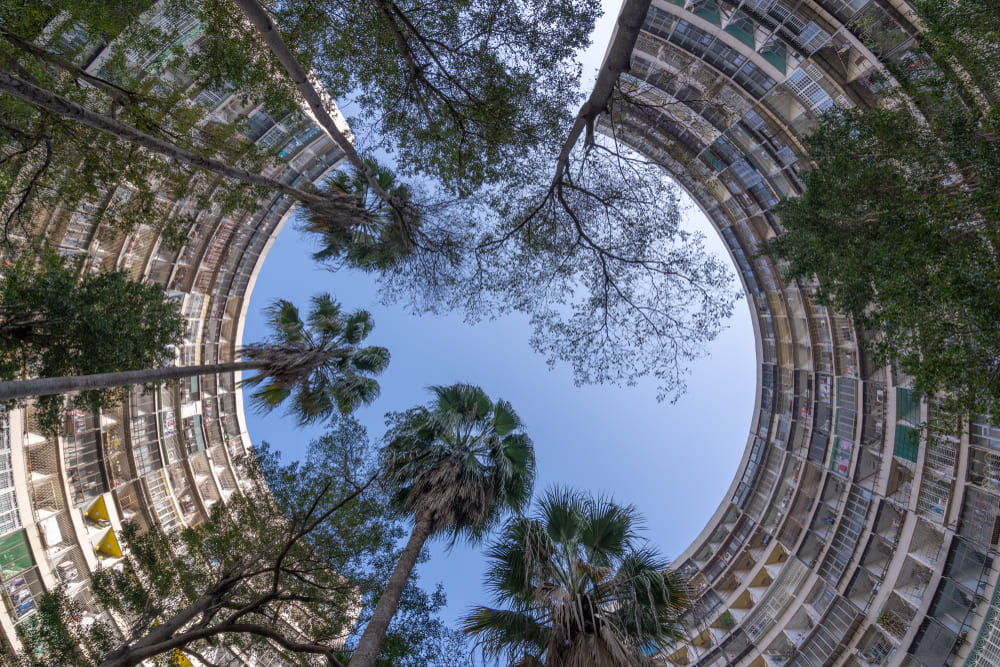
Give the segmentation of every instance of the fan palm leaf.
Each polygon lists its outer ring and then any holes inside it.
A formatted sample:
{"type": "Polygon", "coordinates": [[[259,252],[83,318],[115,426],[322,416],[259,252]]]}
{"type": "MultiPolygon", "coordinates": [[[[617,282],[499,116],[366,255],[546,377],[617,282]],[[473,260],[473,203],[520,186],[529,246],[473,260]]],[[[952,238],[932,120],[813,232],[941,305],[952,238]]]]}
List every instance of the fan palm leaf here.
{"type": "MultiPolygon", "coordinates": [[[[365,175],[352,167],[346,167],[329,178],[331,190],[349,193],[362,202],[366,215],[361,223],[349,225],[327,215],[306,210],[307,219],[306,230],[320,234],[320,249],[313,254],[316,260],[341,260],[354,267],[369,270],[379,270],[389,268],[413,249],[412,235],[420,224],[419,216],[409,209],[404,218],[383,199],[374,193],[365,175]]],[[[405,184],[400,183],[392,171],[372,158],[366,158],[365,162],[371,168],[380,187],[397,201],[411,208],[412,192],[405,184]]]]}
{"type": "Polygon", "coordinates": [[[309,313],[304,322],[296,305],[286,300],[276,300],[266,312],[273,333],[264,343],[247,346],[243,351],[245,356],[262,364],[260,374],[245,380],[246,385],[258,387],[250,396],[251,404],[260,411],[267,412],[288,401],[288,411],[303,425],[341,413],[349,413],[361,405],[373,402],[379,394],[379,384],[371,376],[380,374],[388,365],[389,353],[385,348],[376,346],[362,347],[357,346],[373,331],[374,323],[370,314],[362,310],[347,314],[328,293],[313,296],[309,313]]]}
{"type": "Polygon", "coordinates": [[[662,650],[681,637],[679,616],[689,606],[685,586],[678,574],[668,569],[668,563],[637,535],[640,518],[632,505],[621,505],[606,497],[591,497],[562,487],[550,488],[539,502],[537,515],[529,518],[516,518],[507,523],[500,538],[489,546],[486,585],[502,608],[477,607],[466,619],[462,629],[475,636],[486,659],[514,664],[528,656],[549,667],[622,667],[648,664],[647,651],[662,650]]]}
{"type": "Polygon", "coordinates": [[[510,404],[501,400],[493,403],[481,388],[465,383],[446,387],[430,387],[436,399],[431,406],[412,410],[405,415],[383,452],[384,479],[395,488],[395,500],[400,509],[415,517],[414,530],[360,640],[349,667],[372,667],[409,575],[426,540],[433,534],[447,534],[452,541],[462,538],[476,542],[506,516],[521,511],[529,502],[534,476],[535,460],[532,442],[520,429],[522,423],[510,404]]]}

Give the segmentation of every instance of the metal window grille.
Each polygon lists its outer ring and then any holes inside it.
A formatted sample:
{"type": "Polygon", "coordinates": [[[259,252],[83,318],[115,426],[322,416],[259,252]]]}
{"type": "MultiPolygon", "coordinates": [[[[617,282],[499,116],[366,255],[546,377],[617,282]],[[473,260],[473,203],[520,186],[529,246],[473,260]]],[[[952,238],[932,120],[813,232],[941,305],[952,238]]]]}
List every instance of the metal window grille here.
{"type": "Polygon", "coordinates": [[[820,568],[819,573],[830,585],[837,585],[857,547],[871,503],[871,493],[864,489],[853,485],[849,493],[843,517],[835,535],[830,548],[820,568]]]}
{"type": "Polygon", "coordinates": [[[859,625],[863,615],[850,601],[843,597],[837,596],[820,622],[801,648],[801,655],[811,664],[824,665],[832,658],[840,654],[843,649],[844,638],[850,634],[859,625]]]}
{"type": "Polygon", "coordinates": [[[834,104],[832,99],[820,85],[801,69],[797,69],[785,81],[786,87],[810,109],[815,112],[821,113],[831,108],[834,104]]]}
{"type": "Polygon", "coordinates": [[[925,476],[922,481],[920,487],[917,510],[924,517],[938,524],[943,525],[953,481],[949,477],[941,476],[934,477],[925,476]]]}
{"type": "Polygon", "coordinates": [[[972,444],[998,451],[1000,451],[1000,426],[994,426],[989,423],[989,418],[984,416],[975,416],[971,422],[969,436],[972,444]]]}
{"type": "Polygon", "coordinates": [[[145,477],[147,487],[151,501],[153,511],[164,533],[169,533],[176,529],[180,528],[180,520],[175,510],[166,486],[166,482],[162,473],[158,471],[145,477]]]}
{"type": "Polygon", "coordinates": [[[994,528],[997,522],[998,512],[1000,505],[1000,498],[988,492],[970,486],[965,489],[965,494],[959,522],[958,534],[976,544],[983,547],[988,547],[993,541],[994,528]]]}

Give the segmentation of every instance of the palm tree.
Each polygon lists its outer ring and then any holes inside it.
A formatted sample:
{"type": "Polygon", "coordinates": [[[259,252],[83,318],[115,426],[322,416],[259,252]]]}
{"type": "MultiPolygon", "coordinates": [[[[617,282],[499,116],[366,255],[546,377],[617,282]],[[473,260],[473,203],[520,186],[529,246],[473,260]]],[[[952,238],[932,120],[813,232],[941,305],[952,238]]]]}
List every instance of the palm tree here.
{"type": "Polygon", "coordinates": [[[289,410],[303,425],[334,414],[336,410],[346,413],[377,398],[380,385],[369,375],[377,375],[388,365],[389,353],[384,347],[357,347],[373,329],[374,324],[370,314],[362,310],[346,315],[328,293],[313,296],[307,322],[303,322],[296,307],[286,300],[277,300],[268,308],[268,320],[275,332],[262,343],[247,345],[241,352],[248,360],[224,363],[127,371],[79,376],[0,382],[0,401],[26,397],[57,394],[139,384],[149,384],[177,378],[241,371],[256,370],[259,374],[244,380],[247,385],[259,387],[250,397],[255,408],[268,411],[291,397],[289,410]]]}
{"type": "MultiPolygon", "coordinates": [[[[410,252],[414,245],[412,235],[419,226],[419,218],[414,214],[404,221],[398,212],[375,193],[366,175],[354,167],[345,167],[334,174],[328,181],[329,190],[355,196],[367,213],[363,222],[351,227],[340,224],[328,216],[307,211],[305,229],[321,235],[321,247],[312,257],[320,261],[343,259],[348,265],[367,270],[383,270],[392,267],[403,256],[410,252]]],[[[368,157],[364,161],[371,170],[378,185],[400,202],[411,202],[412,194],[408,186],[400,182],[389,168],[380,164],[374,158],[368,157]]]]}
{"type": "Polygon", "coordinates": [[[415,517],[415,526],[409,539],[351,659],[349,667],[372,667],[407,580],[428,537],[435,534],[448,534],[453,542],[461,537],[478,542],[506,515],[521,511],[529,502],[533,485],[535,460],[532,442],[521,430],[521,422],[509,403],[502,400],[493,403],[481,388],[465,383],[447,387],[431,387],[437,401],[429,408],[418,408],[404,415],[382,454],[385,479],[396,488],[395,500],[399,507],[415,517]]]}
{"type": "Polygon", "coordinates": [[[688,606],[686,587],[679,574],[666,568],[668,563],[635,534],[640,520],[634,507],[619,505],[609,498],[588,496],[575,491],[557,487],[547,491],[534,517],[513,519],[487,553],[491,563],[485,580],[500,608],[476,607],[464,622],[463,631],[475,635],[485,657],[492,660],[506,659],[512,664],[557,667],[619,667],[652,664],[648,656],[665,648],[681,637],[678,617],[688,606]]]}

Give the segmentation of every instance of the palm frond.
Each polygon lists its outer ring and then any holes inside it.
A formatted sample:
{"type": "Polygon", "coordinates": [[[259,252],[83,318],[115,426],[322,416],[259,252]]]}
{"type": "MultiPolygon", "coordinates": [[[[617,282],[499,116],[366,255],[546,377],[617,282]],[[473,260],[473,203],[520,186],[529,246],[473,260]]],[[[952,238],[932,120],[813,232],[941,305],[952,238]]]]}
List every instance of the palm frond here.
{"type": "Polygon", "coordinates": [[[466,631],[477,635],[485,654],[496,657],[499,648],[515,647],[507,656],[513,661],[523,649],[521,629],[515,621],[526,617],[547,630],[547,639],[535,656],[548,667],[630,667],[653,664],[646,654],[663,650],[682,636],[680,616],[689,604],[683,578],[668,569],[668,561],[639,539],[634,529],[640,520],[633,506],[619,504],[607,497],[590,497],[564,487],[552,487],[543,494],[535,517],[511,519],[487,551],[486,586],[502,609],[479,608],[466,621],[466,631]]]}
{"type": "Polygon", "coordinates": [[[291,389],[286,385],[272,382],[265,385],[251,394],[251,404],[255,410],[266,413],[271,411],[291,395],[291,389]]]}
{"type": "Polygon", "coordinates": [[[431,408],[418,410],[410,415],[406,423],[387,445],[383,454],[387,462],[387,476],[404,490],[400,495],[408,511],[432,517],[435,532],[447,532],[453,540],[461,537],[473,541],[481,540],[506,516],[520,511],[528,502],[534,478],[534,455],[530,439],[522,433],[510,433],[509,448],[505,448],[494,430],[495,419],[494,404],[480,387],[467,384],[430,387],[434,397],[431,408]]]}
{"type": "Polygon", "coordinates": [[[289,410],[303,425],[334,416],[338,410],[346,415],[361,405],[372,403],[379,394],[379,385],[370,375],[382,372],[389,362],[389,351],[381,347],[357,348],[356,344],[372,330],[373,322],[369,312],[359,311],[345,315],[339,303],[326,292],[313,297],[306,325],[301,318],[298,308],[287,300],[277,300],[268,307],[267,314],[274,331],[267,344],[257,343],[244,346],[242,354],[259,364],[261,372],[245,381],[248,386],[263,386],[250,396],[254,409],[267,412],[291,397],[289,410]]]}
{"type": "Polygon", "coordinates": [[[340,336],[346,326],[341,314],[341,305],[333,299],[329,293],[322,293],[313,296],[311,300],[311,307],[308,319],[309,325],[314,330],[325,340],[333,340],[340,336]]]}
{"type": "Polygon", "coordinates": [[[359,350],[350,358],[350,362],[355,371],[377,375],[386,369],[390,360],[390,354],[387,348],[376,346],[370,346],[359,350]]]}
{"type": "Polygon", "coordinates": [[[550,631],[529,614],[480,606],[475,608],[464,620],[460,629],[467,634],[475,635],[477,648],[481,651],[485,659],[495,661],[503,657],[510,663],[520,660],[519,664],[541,664],[540,656],[549,640],[550,631]],[[529,656],[537,662],[523,663],[525,656],[529,656]]]}
{"type": "Polygon", "coordinates": [[[344,341],[351,345],[357,345],[366,338],[370,334],[374,327],[374,320],[368,311],[360,310],[351,314],[344,323],[343,332],[344,341]]]}
{"type": "Polygon", "coordinates": [[[607,562],[611,559],[618,558],[629,549],[635,538],[631,523],[632,514],[625,508],[617,507],[604,501],[599,500],[590,504],[580,535],[581,544],[586,548],[590,558],[598,562],[607,562]]]}
{"type": "Polygon", "coordinates": [[[494,406],[493,428],[497,435],[504,436],[521,427],[521,421],[509,402],[499,399],[494,406]]]}

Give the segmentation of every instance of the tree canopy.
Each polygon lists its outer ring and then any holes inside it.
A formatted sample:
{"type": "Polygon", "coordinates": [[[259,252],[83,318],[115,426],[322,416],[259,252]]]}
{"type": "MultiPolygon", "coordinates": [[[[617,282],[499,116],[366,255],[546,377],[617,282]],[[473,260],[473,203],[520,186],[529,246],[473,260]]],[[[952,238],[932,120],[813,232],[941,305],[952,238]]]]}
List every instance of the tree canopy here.
{"type": "MultiPolygon", "coordinates": [[[[255,460],[244,462],[243,491],[214,507],[208,522],[167,535],[157,531],[140,533],[134,524],[125,524],[121,536],[127,549],[120,563],[97,571],[92,580],[95,599],[115,616],[115,625],[107,618],[82,621],[75,607],[58,592],[46,598],[37,620],[26,625],[26,650],[20,657],[21,664],[65,667],[134,665],[147,658],[169,662],[176,655],[211,663],[229,651],[257,657],[281,657],[290,664],[301,664],[311,656],[322,656],[332,665],[345,664],[353,647],[352,630],[357,622],[365,623],[369,607],[396,555],[401,526],[377,483],[378,467],[363,427],[347,418],[327,435],[312,443],[304,461],[283,465],[266,444],[255,460]]],[[[410,581],[402,605],[402,618],[414,625],[394,624],[382,659],[395,666],[422,654],[433,665],[462,665],[461,648],[435,615],[444,601],[440,590],[428,595],[410,581]]]]}
{"type": "Polygon", "coordinates": [[[396,155],[403,170],[429,175],[450,190],[467,193],[483,183],[508,180],[508,169],[530,145],[557,146],[579,92],[575,52],[589,43],[589,35],[601,8],[596,0],[561,0],[543,3],[527,0],[498,3],[487,0],[455,0],[430,4],[401,0],[335,2],[291,1],[274,8],[275,21],[303,59],[316,72],[335,99],[351,92],[362,109],[362,120],[371,124],[396,155]]]}
{"type": "Polygon", "coordinates": [[[487,551],[490,564],[485,580],[500,608],[477,607],[465,620],[464,630],[474,636],[486,659],[509,664],[555,667],[584,667],[592,664],[613,667],[653,664],[649,656],[666,648],[682,637],[680,615],[688,606],[687,589],[680,575],[668,569],[668,562],[640,538],[636,530],[641,520],[634,507],[621,505],[611,500],[557,487],[545,491],[534,516],[513,518],[487,551]]]}
{"type": "MultiPolygon", "coordinates": [[[[233,186],[231,204],[247,206],[266,186],[285,192],[289,185],[264,183],[245,176],[270,157],[241,139],[236,128],[198,122],[205,115],[183,97],[194,87],[259,96],[270,108],[302,101],[346,155],[355,174],[332,190],[350,184],[353,192],[315,203],[316,193],[291,193],[317,214],[308,225],[325,235],[324,257],[381,272],[388,298],[401,298],[420,311],[459,307],[473,320],[518,310],[531,316],[535,325],[534,346],[552,361],[569,362],[579,382],[630,382],[649,373],[659,379],[663,397],[682,393],[686,367],[717,334],[733,306],[732,278],[719,261],[705,253],[697,236],[680,232],[676,193],[654,166],[643,163],[614,142],[594,142],[595,119],[611,107],[649,0],[629,0],[620,15],[618,34],[591,94],[577,112],[579,71],[574,54],[585,42],[599,8],[593,1],[486,3],[458,0],[429,7],[405,2],[264,4],[251,0],[236,3],[262,39],[249,39],[245,19],[220,0],[199,3],[171,0],[162,9],[175,24],[192,19],[206,27],[197,49],[163,56],[183,74],[183,84],[163,91],[147,73],[128,69],[137,49],[112,55],[100,81],[49,53],[41,54],[12,37],[6,45],[42,87],[17,74],[4,89],[35,107],[12,102],[26,119],[67,129],[88,105],[101,115],[87,120],[90,128],[106,128],[139,164],[136,144],[207,170],[233,186]],[[328,97],[350,93],[379,138],[372,144],[389,150],[402,173],[419,176],[421,183],[402,185],[383,168],[371,166],[328,112],[328,97]],[[47,85],[60,95],[45,104],[37,97],[47,85]],[[211,159],[242,171],[210,166],[211,159]],[[168,119],[170,106],[186,111],[168,119]]],[[[31,169],[49,162],[39,147],[64,143],[56,138],[12,154],[10,186],[26,193],[41,191],[31,169]]],[[[111,27],[153,53],[177,35],[114,21],[111,27]]],[[[175,183],[179,194],[197,191],[204,179],[132,174],[127,182],[175,183]]],[[[92,9],[69,3],[62,30],[92,9]]],[[[84,34],[94,36],[102,11],[81,20],[84,34]]],[[[88,184],[90,197],[113,183],[88,184]]],[[[80,155],[58,163],[80,164],[80,155]]]]}
{"type": "Polygon", "coordinates": [[[0,136],[0,185],[3,189],[3,240],[9,243],[32,233],[31,218],[51,205],[84,212],[95,222],[126,230],[143,223],[161,227],[167,240],[182,246],[190,216],[178,215],[160,202],[156,194],[167,188],[178,199],[190,196],[204,209],[215,205],[222,212],[251,209],[269,188],[290,195],[351,225],[364,212],[338,193],[326,195],[294,187],[261,175],[266,166],[280,162],[278,154],[254,145],[243,122],[219,122],[210,118],[211,103],[192,96],[193,91],[217,95],[241,94],[263,103],[265,112],[282,119],[297,108],[290,84],[273,73],[274,64],[260,44],[243,33],[224,32],[233,10],[225,3],[172,0],[161,4],[162,21],[137,20],[140,14],[153,3],[139,2],[112,9],[100,2],[61,0],[27,9],[15,0],[0,3],[0,53],[7,64],[2,81],[0,136]],[[198,25],[206,26],[196,51],[176,47],[198,25]],[[101,67],[96,75],[84,68],[100,47],[101,67]],[[158,152],[168,159],[150,159],[149,151],[158,152]]]}
{"type": "MultiPolygon", "coordinates": [[[[65,259],[48,250],[42,254],[39,262],[26,254],[4,269],[0,278],[0,378],[7,380],[25,377],[53,377],[134,369],[161,365],[173,356],[173,345],[180,342],[183,324],[177,304],[167,296],[162,288],[132,281],[122,272],[80,274],[81,262],[65,259]]],[[[119,390],[105,390],[83,394],[80,402],[92,409],[122,396],[119,390]]],[[[59,400],[54,397],[46,397],[39,402],[50,426],[58,417],[59,400]]]]}
{"type": "Polygon", "coordinates": [[[785,261],[789,277],[818,280],[820,298],[852,317],[858,326],[871,334],[866,340],[879,362],[893,362],[926,394],[946,392],[945,407],[960,413],[1000,413],[1000,360],[1000,303],[996,298],[1000,269],[997,257],[1000,217],[1000,107],[978,99],[954,74],[948,76],[949,59],[923,61],[897,73],[902,84],[895,107],[830,113],[806,142],[814,166],[804,175],[806,191],[800,198],[783,201],[776,210],[787,232],[771,244],[771,251],[785,261]]]}

